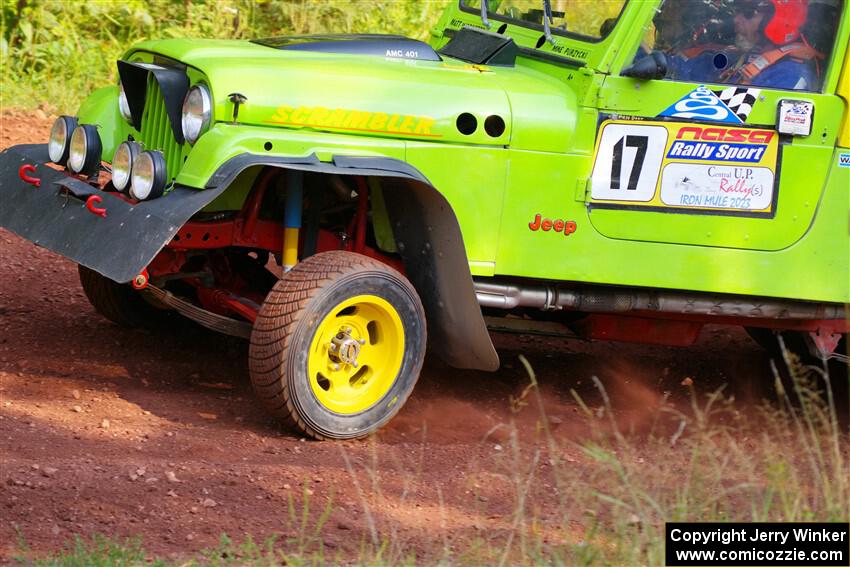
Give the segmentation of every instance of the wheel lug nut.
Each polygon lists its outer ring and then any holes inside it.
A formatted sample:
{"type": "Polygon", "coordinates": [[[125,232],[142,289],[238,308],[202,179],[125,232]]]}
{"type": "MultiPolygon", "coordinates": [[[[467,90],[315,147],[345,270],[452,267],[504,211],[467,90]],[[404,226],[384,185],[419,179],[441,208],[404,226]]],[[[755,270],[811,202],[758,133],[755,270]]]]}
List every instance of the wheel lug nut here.
{"type": "Polygon", "coordinates": [[[366,341],[364,340],[366,339],[361,339],[357,342],[359,342],[359,344],[364,345],[366,341]]]}
{"type": "Polygon", "coordinates": [[[337,371],[340,369],[340,365],[338,364],[334,364],[333,367],[334,370],[337,371]]]}

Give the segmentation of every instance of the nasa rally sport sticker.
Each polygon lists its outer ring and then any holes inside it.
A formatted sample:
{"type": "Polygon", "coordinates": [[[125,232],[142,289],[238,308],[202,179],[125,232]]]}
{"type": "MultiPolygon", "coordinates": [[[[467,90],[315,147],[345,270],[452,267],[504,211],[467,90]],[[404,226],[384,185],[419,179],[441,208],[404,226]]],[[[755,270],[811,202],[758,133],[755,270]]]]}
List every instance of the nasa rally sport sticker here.
{"type": "Polygon", "coordinates": [[[613,120],[608,120],[602,123],[591,180],[591,202],[604,203],[609,206],[646,207],[678,210],[682,212],[702,210],[772,214],[779,135],[773,130],[687,123],[613,120]]]}
{"type": "Polygon", "coordinates": [[[743,120],[716,94],[708,88],[701,85],[658,115],[662,117],[673,117],[687,119],[707,120],[733,124],[742,124],[743,120]]]}

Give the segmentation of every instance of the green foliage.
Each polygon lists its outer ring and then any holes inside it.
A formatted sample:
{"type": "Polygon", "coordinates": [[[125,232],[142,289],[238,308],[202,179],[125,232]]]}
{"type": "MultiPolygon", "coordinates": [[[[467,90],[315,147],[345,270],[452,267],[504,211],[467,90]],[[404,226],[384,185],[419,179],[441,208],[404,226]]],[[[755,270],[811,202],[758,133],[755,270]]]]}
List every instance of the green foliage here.
{"type": "Polygon", "coordinates": [[[0,107],[31,107],[41,105],[63,112],[74,112],[87,93],[98,87],[113,83],[116,79],[115,62],[131,44],[148,39],[187,37],[246,39],[280,35],[322,33],[394,33],[425,39],[448,0],[340,0],[321,2],[298,0],[126,0],[122,2],[67,0],[0,0],[2,7],[0,27],[0,107]]]}
{"type": "MultiPolygon", "coordinates": [[[[97,535],[90,541],[86,541],[78,537],[67,548],[65,552],[48,559],[37,560],[32,564],[36,567],[135,567],[141,565],[149,565],[153,567],[163,567],[167,564],[161,560],[147,561],[145,553],[142,549],[140,540],[132,539],[121,542],[97,535]]],[[[19,557],[18,561],[22,563],[28,563],[19,557]]]]}
{"type": "MultiPolygon", "coordinates": [[[[597,38],[603,25],[608,20],[616,20],[624,5],[624,0],[598,0],[591,2],[584,0],[552,0],[553,14],[552,29],[556,30],[560,29],[597,38]]],[[[542,0],[489,0],[488,5],[489,13],[502,15],[512,19],[530,21],[537,24],[542,24],[542,0]]],[[[466,0],[466,5],[476,10],[481,8],[481,0],[466,0]]]]}

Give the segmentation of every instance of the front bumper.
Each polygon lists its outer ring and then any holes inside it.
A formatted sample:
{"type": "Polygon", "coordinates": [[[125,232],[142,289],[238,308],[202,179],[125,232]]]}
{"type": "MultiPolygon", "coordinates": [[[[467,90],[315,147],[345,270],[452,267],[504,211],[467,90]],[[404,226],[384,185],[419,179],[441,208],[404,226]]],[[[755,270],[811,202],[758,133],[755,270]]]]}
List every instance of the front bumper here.
{"type": "Polygon", "coordinates": [[[41,246],[94,270],[119,283],[129,282],[142,271],[190,218],[224,191],[226,184],[213,189],[199,190],[178,186],[165,196],[154,200],[133,204],[46,165],[49,161],[46,143],[12,146],[0,153],[0,227],[5,228],[41,246]],[[32,175],[42,181],[39,188],[19,178],[19,168],[25,164],[35,165],[37,171],[32,175]],[[102,196],[102,202],[98,206],[107,209],[105,218],[88,211],[84,202],[92,195],[102,196]]]}

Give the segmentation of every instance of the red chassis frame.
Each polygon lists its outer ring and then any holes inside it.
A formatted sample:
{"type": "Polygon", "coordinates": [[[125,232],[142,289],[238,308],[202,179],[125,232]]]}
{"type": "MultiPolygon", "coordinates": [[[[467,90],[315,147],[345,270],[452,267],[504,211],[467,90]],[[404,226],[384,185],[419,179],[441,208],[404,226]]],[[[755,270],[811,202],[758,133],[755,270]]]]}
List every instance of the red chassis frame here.
{"type": "MultiPolygon", "coordinates": [[[[233,247],[267,251],[273,253],[282,251],[284,244],[284,231],[281,223],[259,219],[259,213],[264,197],[272,182],[281,172],[277,170],[268,170],[263,173],[235,218],[221,221],[188,221],[175,235],[170,243],[156,256],[147,269],[149,278],[176,274],[187,261],[187,252],[194,250],[213,250],[233,247]]],[[[376,259],[404,273],[404,266],[399,259],[366,245],[366,235],[368,227],[368,187],[364,178],[357,178],[358,190],[357,208],[345,234],[338,234],[319,228],[316,246],[316,253],[332,250],[344,250],[359,253],[376,259]]],[[[210,288],[202,286],[199,278],[188,278],[184,281],[196,287],[201,305],[207,310],[224,315],[238,315],[254,323],[264,298],[234,277],[219,283],[221,287],[210,288]]],[[[299,240],[299,250],[303,250],[304,236],[302,231],[299,240]]]]}

